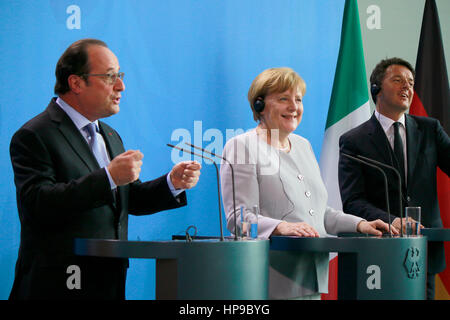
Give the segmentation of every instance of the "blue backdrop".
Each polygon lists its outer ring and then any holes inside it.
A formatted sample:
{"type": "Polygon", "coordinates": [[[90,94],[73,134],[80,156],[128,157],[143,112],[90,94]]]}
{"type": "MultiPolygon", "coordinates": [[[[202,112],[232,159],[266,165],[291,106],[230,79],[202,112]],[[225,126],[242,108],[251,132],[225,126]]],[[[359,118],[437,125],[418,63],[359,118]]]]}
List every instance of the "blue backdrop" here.
{"type": "MultiPolygon", "coordinates": [[[[251,82],[257,74],[269,67],[288,66],[296,70],[307,82],[307,91],[304,101],[304,116],[297,132],[310,140],[318,158],[321,147],[339,47],[344,1],[271,0],[175,0],[171,1],[123,0],[71,1],[61,0],[33,1],[0,1],[0,168],[3,177],[0,187],[0,299],[7,299],[11,288],[19,243],[20,227],[16,205],[15,189],[9,155],[9,143],[14,132],[26,121],[43,110],[53,95],[54,71],[58,58],[71,43],[81,38],[93,37],[104,40],[116,55],[125,74],[126,89],[121,100],[121,110],[119,114],[105,120],[121,134],[127,149],[140,149],[145,157],[140,179],[145,180],[157,177],[167,172],[181,156],[167,147],[166,143],[178,144],[186,140],[221,153],[224,143],[234,134],[255,127],[246,97],[251,82]]],[[[182,234],[189,225],[195,225],[200,235],[219,235],[219,229],[215,173],[213,165],[202,162],[203,168],[200,181],[195,189],[188,190],[188,207],[144,217],[130,217],[129,240],[156,240],[169,239],[174,234],[182,234]]],[[[154,299],[154,260],[131,259],[127,282],[127,299],[154,299]]]]}

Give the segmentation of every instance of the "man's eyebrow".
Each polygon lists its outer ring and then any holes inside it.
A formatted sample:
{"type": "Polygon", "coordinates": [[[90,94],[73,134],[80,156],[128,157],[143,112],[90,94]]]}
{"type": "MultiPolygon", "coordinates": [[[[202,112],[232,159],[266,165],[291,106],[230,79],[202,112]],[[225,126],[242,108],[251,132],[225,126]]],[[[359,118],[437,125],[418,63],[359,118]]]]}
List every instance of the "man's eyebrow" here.
{"type": "MultiPolygon", "coordinates": [[[[403,75],[397,74],[396,75],[392,75],[392,78],[403,78],[403,75]]],[[[404,77],[407,79],[412,80],[415,78],[411,77],[404,77]]]]}

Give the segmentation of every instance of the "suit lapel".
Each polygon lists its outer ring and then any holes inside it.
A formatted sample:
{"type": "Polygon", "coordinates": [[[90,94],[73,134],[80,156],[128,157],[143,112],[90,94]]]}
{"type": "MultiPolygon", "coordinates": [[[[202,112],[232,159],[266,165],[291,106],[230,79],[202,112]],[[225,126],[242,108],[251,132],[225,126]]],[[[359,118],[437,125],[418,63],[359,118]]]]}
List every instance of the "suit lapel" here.
{"type": "Polygon", "coordinates": [[[108,152],[111,160],[118,155],[124,152],[124,148],[120,138],[115,131],[109,126],[103,122],[99,121],[99,124],[100,132],[102,135],[108,152]]]}
{"type": "Polygon", "coordinates": [[[418,156],[419,151],[423,136],[417,125],[416,121],[409,115],[405,114],[406,133],[407,147],[407,158],[408,168],[407,177],[408,185],[412,180],[412,179],[418,156]]]}
{"type": "MultiPolygon", "coordinates": [[[[106,123],[99,121],[100,132],[102,135],[108,152],[111,160],[115,158],[118,155],[124,152],[124,147],[121,139],[116,132],[116,131],[106,124],[106,123]]],[[[115,195],[114,208],[119,209],[122,207],[127,207],[126,196],[126,191],[128,187],[126,186],[117,187],[115,195]]],[[[124,210],[117,210],[117,213],[122,214],[124,210]]]]}
{"type": "Polygon", "coordinates": [[[53,98],[47,109],[51,119],[59,124],[58,128],[69,144],[78,155],[81,161],[92,171],[100,168],[95,157],[91,151],[89,146],[84,138],[75,125],[69,117],[56,103],[53,98]]]}
{"type": "Polygon", "coordinates": [[[374,113],[369,121],[368,132],[369,140],[373,145],[378,155],[383,162],[395,166],[392,161],[390,146],[385,133],[378,120],[376,118],[374,113]]]}
{"type": "MultiPolygon", "coordinates": [[[[47,109],[51,119],[58,124],[58,128],[68,143],[79,157],[82,162],[86,165],[91,172],[100,169],[99,165],[87,142],[68,115],[56,104],[55,99],[52,99],[47,109]]],[[[99,122],[100,131],[104,139],[111,160],[119,154],[123,152],[123,145],[120,138],[112,128],[100,121],[99,122]]],[[[116,200],[110,205],[116,210],[116,200]]],[[[123,187],[118,188],[119,193],[125,192],[123,187]]],[[[123,195],[120,198],[125,199],[123,195]]]]}

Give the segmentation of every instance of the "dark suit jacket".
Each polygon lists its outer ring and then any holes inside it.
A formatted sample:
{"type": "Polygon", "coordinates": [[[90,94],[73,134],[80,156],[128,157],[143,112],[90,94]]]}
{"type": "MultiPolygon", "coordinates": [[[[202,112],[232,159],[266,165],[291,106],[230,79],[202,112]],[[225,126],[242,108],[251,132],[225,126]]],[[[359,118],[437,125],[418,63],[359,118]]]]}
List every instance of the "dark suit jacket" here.
{"type": "MultiPolygon", "coordinates": [[[[117,188],[117,194],[113,195],[105,170],[100,168],[86,141],[67,114],[52,100],[46,110],[28,122],[17,131],[11,140],[10,151],[15,178],[17,202],[21,226],[21,238],[15,278],[10,299],[47,298],[102,298],[111,299],[124,297],[125,274],[128,260],[109,258],[81,257],[73,255],[73,242],[74,238],[127,239],[128,221],[128,214],[141,215],[179,207],[186,204],[185,192],[175,199],[168,186],[165,175],[157,179],[143,183],[139,181],[117,188]],[[66,282],[69,276],[66,268],[71,265],[77,265],[81,271],[81,290],[68,289],[66,282]]],[[[124,146],[117,132],[100,120],[99,126],[111,159],[124,151],[124,146]]]]}
{"type": "MultiPolygon", "coordinates": [[[[342,152],[352,155],[361,155],[398,168],[396,160],[385,133],[374,114],[368,121],[340,136],[339,183],[344,212],[360,216],[368,220],[381,219],[385,222],[389,222],[386,206],[384,181],[381,173],[375,169],[356,162],[342,155],[342,152]]],[[[425,227],[434,228],[442,227],[437,196],[436,175],[437,166],[449,176],[450,170],[450,139],[436,119],[416,116],[405,114],[405,120],[407,147],[407,185],[403,187],[402,212],[405,206],[420,206],[422,210],[422,223],[425,227]]],[[[388,186],[390,202],[390,212],[394,217],[400,217],[398,181],[397,175],[391,169],[384,169],[388,179],[388,186]]],[[[445,267],[443,245],[437,242],[436,246],[429,247],[429,258],[428,272],[435,273],[442,271],[445,267]]]]}

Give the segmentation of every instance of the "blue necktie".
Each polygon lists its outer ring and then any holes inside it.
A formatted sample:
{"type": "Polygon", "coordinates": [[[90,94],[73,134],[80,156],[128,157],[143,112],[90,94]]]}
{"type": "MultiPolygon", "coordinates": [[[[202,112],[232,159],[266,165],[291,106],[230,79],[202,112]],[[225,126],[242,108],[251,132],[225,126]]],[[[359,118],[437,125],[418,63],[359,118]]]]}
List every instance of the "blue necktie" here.
{"type": "Polygon", "coordinates": [[[105,148],[102,147],[97,137],[97,127],[95,123],[89,123],[89,124],[85,126],[90,138],[88,142],[89,145],[92,151],[96,158],[98,163],[101,168],[105,167],[109,164],[109,160],[107,156],[105,148]]]}

